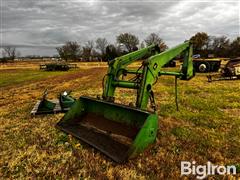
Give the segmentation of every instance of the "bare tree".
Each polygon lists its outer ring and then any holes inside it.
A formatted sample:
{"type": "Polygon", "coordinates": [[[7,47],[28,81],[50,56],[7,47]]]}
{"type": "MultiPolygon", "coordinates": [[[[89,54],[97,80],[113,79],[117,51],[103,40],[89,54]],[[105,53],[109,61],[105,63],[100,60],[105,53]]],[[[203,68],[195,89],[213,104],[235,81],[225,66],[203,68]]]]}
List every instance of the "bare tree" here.
{"type": "Polygon", "coordinates": [[[7,46],[3,48],[3,52],[2,53],[3,57],[4,57],[9,60],[13,60],[12,61],[16,58],[16,48],[11,46],[7,46]]]}
{"type": "Polygon", "coordinates": [[[94,41],[90,40],[88,40],[85,45],[85,47],[86,47],[92,50],[94,47],[94,41]]]}
{"type": "Polygon", "coordinates": [[[168,48],[164,41],[155,33],[151,33],[148,37],[147,35],[147,38],[144,40],[147,46],[154,44],[158,45],[160,49],[161,52],[166,50],[168,48]]]}
{"type": "Polygon", "coordinates": [[[20,58],[19,57],[21,56],[21,52],[19,51],[16,52],[16,57],[20,58]]]}
{"type": "Polygon", "coordinates": [[[96,41],[96,49],[100,50],[101,54],[101,58],[105,58],[104,57],[106,53],[106,48],[108,45],[108,40],[107,42],[106,38],[98,38],[96,41]]]}
{"type": "Polygon", "coordinates": [[[229,52],[231,48],[230,46],[230,42],[229,38],[228,38],[225,36],[221,36],[219,37],[215,37],[213,38],[212,47],[211,47],[213,51],[213,52],[216,56],[225,57],[229,56],[229,52]]]}
{"type": "Polygon", "coordinates": [[[140,44],[140,48],[145,48],[145,44],[143,40],[140,44]]]}
{"type": "Polygon", "coordinates": [[[230,48],[230,56],[236,57],[240,57],[240,36],[238,37],[232,41],[231,45],[230,46],[231,50],[230,48]]]}
{"type": "Polygon", "coordinates": [[[86,42],[84,48],[83,46],[83,51],[82,55],[85,60],[90,61],[92,53],[93,53],[94,43],[95,42],[91,40],[90,42],[90,40],[86,42]]]}
{"type": "Polygon", "coordinates": [[[60,57],[65,60],[67,61],[68,60],[77,60],[79,58],[80,54],[80,46],[77,42],[73,42],[69,41],[67,42],[61,47],[56,48],[58,52],[60,57]]]}
{"type": "Polygon", "coordinates": [[[139,40],[138,37],[130,33],[123,33],[117,36],[117,43],[125,45],[126,49],[127,47],[128,52],[131,52],[137,50],[137,45],[139,44],[139,40]]]}

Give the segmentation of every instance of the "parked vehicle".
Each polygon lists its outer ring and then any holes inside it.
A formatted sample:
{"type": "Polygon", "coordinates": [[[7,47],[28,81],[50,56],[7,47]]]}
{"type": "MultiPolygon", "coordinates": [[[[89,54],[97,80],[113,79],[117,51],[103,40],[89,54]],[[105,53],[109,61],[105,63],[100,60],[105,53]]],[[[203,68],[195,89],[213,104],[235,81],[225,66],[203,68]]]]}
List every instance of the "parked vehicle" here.
{"type": "Polygon", "coordinates": [[[213,81],[214,80],[227,80],[240,79],[240,58],[234,58],[236,59],[232,59],[228,61],[226,65],[222,68],[220,70],[220,74],[214,75],[208,75],[207,77],[209,82],[213,81]]]}
{"type": "Polygon", "coordinates": [[[64,63],[60,63],[56,62],[58,63],[49,63],[40,65],[40,70],[51,71],[68,71],[68,70],[73,68],[77,68],[77,64],[70,64],[64,63]]]}
{"type": "Polygon", "coordinates": [[[220,68],[221,63],[221,59],[193,59],[193,66],[195,70],[195,72],[203,73],[212,72],[218,72],[218,71],[220,68]]]}

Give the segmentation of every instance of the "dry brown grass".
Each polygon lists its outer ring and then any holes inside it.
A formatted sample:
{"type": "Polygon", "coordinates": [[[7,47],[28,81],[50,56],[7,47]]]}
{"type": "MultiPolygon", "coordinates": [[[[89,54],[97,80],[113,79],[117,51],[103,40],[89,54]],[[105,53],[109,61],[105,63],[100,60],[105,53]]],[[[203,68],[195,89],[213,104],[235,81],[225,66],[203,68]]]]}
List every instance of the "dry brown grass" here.
{"type": "MultiPolygon", "coordinates": [[[[49,98],[55,98],[58,93],[64,90],[73,90],[73,97],[85,95],[94,97],[101,94],[101,79],[108,69],[104,66],[83,68],[66,72],[40,72],[35,64],[30,65],[30,69],[19,68],[19,63],[8,65],[0,69],[0,73],[5,78],[0,81],[1,90],[0,101],[0,178],[40,178],[67,179],[71,178],[106,179],[180,179],[180,160],[195,161],[199,164],[204,164],[208,161],[218,164],[234,164],[240,167],[240,119],[239,115],[240,103],[240,81],[225,81],[208,84],[206,76],[198,75],[189,82],[180,82],[180,113],[175,110],[174,100],[173,77],[163,77],[155,87],[155,94],[158,107],[159,119],[159,129],[157,142],[136,158],[122,165],[116,164],[93,148],[55,129],[55,125],[64,114],[31,117],[29,113],[34,104],[41,96],[44,89],[49,88],[49,98]],[[35,78],[25,78],[31,75],[35,78]]],[[[131,90],[119,89],[117,93],[117,101],[126,104],[135,100],[131,90]]],[[[215,178],[224,178],[220,176],[215,178]]]]}

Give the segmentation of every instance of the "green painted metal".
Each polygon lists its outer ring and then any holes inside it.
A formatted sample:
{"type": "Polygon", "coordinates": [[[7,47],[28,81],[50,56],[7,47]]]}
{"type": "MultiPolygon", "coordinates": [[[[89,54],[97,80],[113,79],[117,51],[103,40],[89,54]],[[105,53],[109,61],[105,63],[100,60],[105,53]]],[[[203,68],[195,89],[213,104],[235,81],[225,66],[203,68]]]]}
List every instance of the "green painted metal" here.
{"type": "Polygon", "coordinates": [[[192,78],[195,74],[195,71],[194,70],[192,58],[193,52],[192,44],[189,44],[188,42],[188,49],[185,51],[184,56],[185,54],[183,63],[182,68],[183,77],[182,75],[180,78],[182,80],[188,80],[192,78]]]}
{"type": "MultiPolygon", "coordinates": [[[[158,121],[157,115],[152,113],[135,108],[131,108],[120,104],[113,103],[82,96],[76,102],[63,118],[57,125],[58,128],[73,135],[78,138],[90,144],[101,151],[109,156],[113,159],[118,162],[123,162],[130,157],[134,157],[145,149],[149,144],[153,143],[156,138],[157,133],[158,121]],[[111,127],[111,132],[104,133],[109,136],[112,134],[120,136],[124,134],[119,134],[118,127],[124,125],[137,132],[131,138],[131,144],[127,145],[123,152],[118,153],[119,149],[116,147],[115,149],[111,146],[98,147],[101,146],[101,136],[96,137],[95,136],[96,140],[90,140],[86,138],[82,138],[81,132],[76,133],[70,129],[80,129],[89,125],[91,125],[88,130],[99,131],[103,132],[104,130],[98,127],[94,127],[94,123],[84,120],[84,116],[88,116],[88,114],[93,114],[97,117],[96,121],[100,121],[106,126],[110,126],[103,123],[105,122],[100,120],[103,118],[109,121],[113,121],[119,125],[111,127]],[[120,157],[117,155],[121,155],[120,157]]],[[[110,139],[109,137],[109,142],[111,142],[110,139]]]]}
{"type": "Polygon", "coordinates": [[[142,70],[130,70],[132,69],[128,70],[125,72],[128,74],[142,74],[142,70]]]}
{"type": "Polygon", "coordinates": [[[158,73],[159,77],[161,75],[167,75],[180,77],[184,75],[183,73],[177,72],[169,72],[163,71],[159,71],[159,75],[158,73]]]}
{"type": "Polygon", "coordinates": [[[129,158],[131,158],[135,157],[151,144],[156,140],[157,133],[158,129],[158,117],[156,113],[153,113],[147,117],[144,123],[136,137],[134,141],[129,150],[129,158]]]}
{"type": "Polygon", "coordinates": [[[150,56],[159,52],[159,50],[158,46],[154,45],[152,45],[145,48],[139,50],[114,59],[114,60],[109,63],[108,74],[107,72],[106,80],[104,85],[103,94],[103,99],[107,100],[111,100],[114,96],[116,86],[113,85],[115,80],[118,80],[119,78],[123,73],[126,67],[130,64],[142,58],[150,56]]]}
{"type": "Polygon", "coordinates": [[[69,95],[71,93],[64,92],[62,93],[60,93],[59,98],[60,105],[62,109],[68,109],[74,104],[75,100],[76,99],[69,95]]]}
{"type": "Polygon", "coordinates": [[[106,79],[104,83],[103,95],[103,99],[110,101],[114,101],[114,94],[116,87],[123,87],[127,88],[138,89],[137,99],[136,106],[141,109],[147,109],[148,102],[151,95],[152,87],[158,77],[162,75],[171,75],[176,76],[183,80],[188,80],[194,76],[192,60],[192,44],[188,41],[175,47],[158,54],[156,54],[157,50],[156,46],[150,46],[146,48],[137,51],[121,57],[117,58],[110,63],[108,73],[106,79]],[[160,69],[181,53],[185,54],[184,55],[184,61],[180,72],[165,72],[160,69]],[[138,74],[142,74],[139,84],[133,84],[133,82],[120,82],[120,77],[123,73],[127,74],[128,72],[138,74]],[[137,70],[129,70],[125,67],[132,62],[136,61],[138,58],[146,56],[147,53],[152,53],[150,57],[144,61],[143,60],[142,67],[144,68],[137,70]]]}
{"type": "Polygon", "coordinates": [[[138,89],[139,88],[139,84],[137,83],[126,81],[122,81],[118,80],[120,81],[114,81],[113,84],[114,87],[121,87],[125,88],[138,89]]]}
{"type": "Polygon", "coordinates": [[[43,93],[42,99],[34,105],[37,107],[34,107],[32,111],[34,115],[43,114],[48,114],[53,112],[56,106],[56,103],[51,101],[47,100],[47,95],[48,93],[47,88],[43,93]]]}
{"type": "Polygon", "coordinates": [[[165,75],[171,75],[184,80],[188,80],[194,76],[192,64],[192,46],[190,42],[186,42],[180,45],[163,52],[159,54],[159,49],[154,45],[139,50],[117,58],[110,62],[108,72],[104,78],[103,83],[103,89],[102,100],[88,97],[81,96],[73,105],[57,125],[58,128],[86,142],[99,150],[117,162],[122,162],[129,158],[135,157],[144,150],[147,146],[155,141],[157,135],[158,125],[158,117],[155,111],[153,112],[147,111],[150,98],[151,102],[153,97],[152,87],[160,76],[165,75]],[[136,107],[132,107],[114,103],[114,94],[117,87],[133,89],[137,89],[137,96],[136,107]],[[184,62],[182,68],[179,72],[166,72],[162,70],[162,67],[182,52],[184,55],[184,62]],[[128,65],[137,60],[148,57],[146,60],[142,61],[142,66],[136,70],[130,69],[126,69],[128,65]],[[129,74],[136,76],[128,80],[121,79],[121,76],[125,76],[129,74]]]}
{"type": "MultiPolygon", "coordinates": [[[[170,61],[177,56],[182,53],[186,54],[185,55],[184,61],[181,72],[179,72],[179,73],[183,75],[179,77],[186,80],[190,79],[193,75],[192,71],[193,71],[192,63],[192,57],[188,55],[190,55],[192,50],[192,45],[188,42],[186,42],[182,44],[168,50],[156,55],[151,57],[144,62],[143,77],[142,81],[141,82],[139,93],[137,97],[137,101],[136,106],[142,109],[147,109],[148,102],[151,95],[152,87],[156,80],[161,74],[161,68],[170,61]]],[[[178,77],[178,73],[177,74],[178,77]]]]}
{"type": "Polygon", "coordinates": [[[47,91],[46,89],[41,100],[35,104],[35,106],[31,112],[31,114],[35,115],[44,114],[51,114],[55,113],[64,112],[68,111],[73,104],[74,104],[75,100],[75,99],[66,92],[60,93],[60,94],[58,98],[59,99],[47,100],[47,91]]]}
{"type": "Polygon", "coordinates": [[[37,111],[43,113],[48,113],[53,111],[56,105],[56,103],[54,103],[48,100],[44,99],[40,102],[40,103],[38,107],[37,111]]]}

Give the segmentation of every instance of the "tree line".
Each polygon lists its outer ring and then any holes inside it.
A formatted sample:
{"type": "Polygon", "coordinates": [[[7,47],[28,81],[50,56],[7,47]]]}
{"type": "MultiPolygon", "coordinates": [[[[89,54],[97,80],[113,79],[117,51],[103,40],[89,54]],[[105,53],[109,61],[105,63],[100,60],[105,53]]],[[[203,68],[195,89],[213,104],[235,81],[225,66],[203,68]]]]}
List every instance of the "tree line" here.
{"type": "MultiPolygon", "coordinates": [[[[114,59],[114,58],[136,50],[154,44],[158,45],[161,51],[165,51],[168,47],[162,38],[156,33],[152,33],[147,36],[144,40],[140,42],[139,38],[135,35],[131,33],[120,33],[116,38],[116,44],[111,43],[105,38],[98,38],[94,41],[90,40],[83,44],[75,41],[68,41],[63,45],[61,47],[57,47],[56,49],[60,58],[66,61],[108,61],[114,59]]],[[[224,36],[211,36],[204,32],[199,32],[190,38],[190,39],[193,44],[193,54],[200,54],[201,57],[206,58],[210,55],[216,57],[240,57],[240,35],[231,41],[228,37],[224,36]]],[[[1,61],[14,60],[17,56],[17,52],[15,47],[5,47],[2,52],[3,58],[0,59],[1,61]]]]}
{"type": "MultiPolygon", "coordinates": [[[[95,41],[87,41],[86,45],[81,46],[76,42],[66,42],[66,44],[61,47],[57,48],[60,57],[65,60],[81,60],[85,61],[98,60],[108,61],[114,58],[147,46],[154,44],[158,45],[161,51],[165,51],[168,47],[161,37],[156,33],[152,33],[149,35],[140,43],[139,39],[136,35],[129,33],[122,33],[116,37],[116,44],[110,44],[106,38],[99,38],[95,41]]],[[[215,57],[240,57],[240,37],[237,37],[231,41],[230,39],[225,36],[210,36],[204,32],[199,32],[190,38],[190,40],[193,44],[193,54],[199,54],[202,58],[215,57]]]]}
{"type": "Polygon", "coordinates": [[[165,43],[156,33],[152,33],[148,36],[147,36],[145,40],[140,43],[139,39],[136,35],[129,33],[122,33],[116,37],[116,43],[114,44],[109,43],[107,39],[105,38],[99,38],[94,41],[88,41],[83,45],[81,45],[77,42],[70,41],[66,42],[63,46],[59,47],[56,48],[60,57],[66,61],[71,60],[80,61],[78,60],[89,61],[108,61],[117,57],[125,54],[139,49],[152,44],[156,44],[160,46],[161,51],[163,51],[167,49],[167,45],[165,43]]]}
{"type": "Polygon", "coordinates": [[[211,54],[214,55],[216,57],[240,57],[240,36],[237,37],[231,41],[228,37],[224,36],[209,36],[207,33],[203,32],[199,32],[192,36],[190,40],[191,40],[193,44],[193,48],[194,54],[199,54],[203,57],[209,57],[207,56],[211,54]]]}

